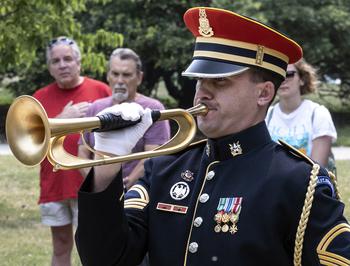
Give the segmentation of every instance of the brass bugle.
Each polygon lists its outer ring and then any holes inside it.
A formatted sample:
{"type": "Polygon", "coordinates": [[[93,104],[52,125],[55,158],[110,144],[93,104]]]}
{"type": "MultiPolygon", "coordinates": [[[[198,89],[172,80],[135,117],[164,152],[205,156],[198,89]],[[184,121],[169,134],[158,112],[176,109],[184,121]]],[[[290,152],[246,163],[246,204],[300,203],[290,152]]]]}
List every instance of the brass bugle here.
{"type": "Polygon", "coordinates": [[[178,127],[177,133],[170,140],[164,144],[151,151],[140,152],[121,156],[105,156],[101,159],[87,159],[72,155],[65,150],[63,146],[63,142],[66,135],[79,132],[96,130],[101,128],[101,121],[99,117],[74,118],[64,119],[48,118],[46,112],[38,100],[28,95],[24,95],[16,98],[10,107],[6,119],[6,135],[9,146],[14,156],[23,164],[29,166],[34,166],[40,163],[47,157],[50,162],[54,167],[54,170],[65,169],[75,169],[122,162],[133,160],[148,158],[175,153],[184,149],[190,144],[196,133],[196,124],[194,116],[201,115],[205,115],[208,111],[206,105],[200,104],[186,110],[180,109],[160,110],[158,121],[171,119],[177,123],[178,127]]]}

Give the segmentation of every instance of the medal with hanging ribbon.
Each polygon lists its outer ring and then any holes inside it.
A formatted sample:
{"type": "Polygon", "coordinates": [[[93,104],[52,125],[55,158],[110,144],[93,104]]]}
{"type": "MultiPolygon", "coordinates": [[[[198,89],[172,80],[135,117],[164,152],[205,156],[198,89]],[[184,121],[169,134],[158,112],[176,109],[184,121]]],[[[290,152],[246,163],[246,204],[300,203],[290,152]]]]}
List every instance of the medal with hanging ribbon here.
{"type": "Polygon", "coordinates": [[[241,210],[242,197],[235,197],[231,198],[220,198],[217,208],[217,214],[213,217],[217,224],[214,228],[215,233],[223,232],[225,233],[229,231],[232,235],[238,231],[237,223],[239,219],[239,215],[241,210]]]}

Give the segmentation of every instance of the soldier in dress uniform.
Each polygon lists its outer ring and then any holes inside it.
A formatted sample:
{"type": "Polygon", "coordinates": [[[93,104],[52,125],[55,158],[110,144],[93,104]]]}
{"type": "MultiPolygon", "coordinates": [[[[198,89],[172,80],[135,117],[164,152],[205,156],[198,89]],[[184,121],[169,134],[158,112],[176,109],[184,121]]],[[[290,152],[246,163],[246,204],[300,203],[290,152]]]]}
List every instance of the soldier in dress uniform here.
{"type": "MultiPolygon", "coordinates": [[[[264,121],[266,112],[286,74],[287,65],[298,61],[302,56],[302,49],[298,44],[284,35],[259,22],[226,10],[202,7],[188,9],[184,16],[185,24],[196,38],[193,60],[182,75],[197,78],[197,84],[194,104],[203,103],[208,107],[208,114],[197,118],[198,127],[207,138],[178,153],[151,159],[145,163],[145,176],[124,195],[120,164],[95,167],[82,185],[79,195],[79,222],[76,238],[79,254],[84,265],[137,265],[148,251],[151,266],[206,265],[272,266],[297,265],[350,265],[350,227],[343,215],[344,205],[340,200],[333,176],[315,162],[284,143],[279,144],[272,141],[264,121]]],[[[96,150],[119,155],[128,154],[136,140],[151,125],[150,112],[137,107],[126,107],[107,111],[134,119],[142,116],[142,122],[133,127],[117,131],[96,134],[96,150]],[[112,147],[107,143],[109,138],[120,138],[120,145],[112,147]]]]}

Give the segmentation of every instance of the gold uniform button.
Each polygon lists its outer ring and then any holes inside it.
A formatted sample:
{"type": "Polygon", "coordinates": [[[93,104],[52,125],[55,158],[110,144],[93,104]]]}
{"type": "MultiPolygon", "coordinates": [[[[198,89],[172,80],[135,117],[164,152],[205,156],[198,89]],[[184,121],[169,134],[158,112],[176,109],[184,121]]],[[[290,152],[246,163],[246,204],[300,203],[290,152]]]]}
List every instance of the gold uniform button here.
{"type": "Polygon", "coordinates": [[[198,217],[196,218],[195,218],[194,222],[194,226],[197,227],[201,226],[201,225],[203,221],[202,217],[198,217]]]}
{"type": "Polygon", "coordinates": [[[214,256],[210,259],[214,262],[217,262],[218,261],[218,257],[217,256],[214,256]]]}
{"type": "Polygon", "coordinates": [[[213,179],[214,175],[215,177],[215,172],[213,171],[209,171],[207,174],[206,179],[209,180],[213,179]]]}
{"type": "Polygon", "coordinates": [[[202,203],[206,203],[209,199],[209,195],[206,193],[205,193],[201,195],[199,199],[200,202],[202,203]]]}
{"type": "Polygon", "coordinates": [[[198,249],[199,246],[197,242],[194,242],[190,243],[189,247],[189,251],[192,253],[196,253],[198,250],[198,249]]]}

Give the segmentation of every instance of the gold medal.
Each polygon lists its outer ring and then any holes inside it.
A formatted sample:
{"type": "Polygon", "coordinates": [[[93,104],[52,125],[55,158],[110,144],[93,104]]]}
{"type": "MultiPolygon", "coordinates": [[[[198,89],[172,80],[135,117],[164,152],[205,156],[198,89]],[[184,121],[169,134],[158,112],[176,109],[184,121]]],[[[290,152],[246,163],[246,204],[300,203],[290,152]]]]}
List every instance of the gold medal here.
{"type": "Polygon", "coordinates": [[[214,230],[217,234],[218,233],[221,231],[221,227],[218,223],[214,228],[214,230]]]}
{"type": "Polygon", "coordinates": [[[214,217],[214,219],[217,223],[221,223],[222,219],[222,212],[218,212],[214,217]]]}
{"type": "Polygon", "coordinates": [[[226,224],[224,224],[221,229],[223,233],[224,231],[224,233],[228,232],[229,228],[230,227],[226,224]]]}
{"type": "Polygon", "coordinates": [[[222,222],[225,223],[226,223],[230,221],[230,217],[228,213],[224,213],[222,216],[222,222]]]}
{"type": "Polygon", "coordinates": [[[230,232],[231,234],[235,234],[238,230],[237,226],[234,224],[230,227],[230,232]]]}
{"type": "Polygon", "coordinates": [[[237,214],[231,213],[230,216],[230,220],[234,225],[238,220],[238,215],[237,214]]]}

